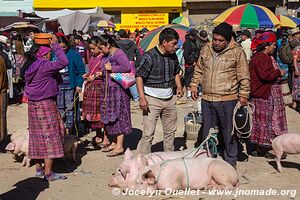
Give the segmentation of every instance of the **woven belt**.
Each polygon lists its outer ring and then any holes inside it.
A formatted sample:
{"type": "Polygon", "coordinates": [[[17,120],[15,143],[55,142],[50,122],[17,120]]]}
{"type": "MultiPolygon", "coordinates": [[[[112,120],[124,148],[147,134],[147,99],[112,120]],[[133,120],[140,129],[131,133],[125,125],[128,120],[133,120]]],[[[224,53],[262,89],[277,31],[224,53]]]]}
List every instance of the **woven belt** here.
{"type": "Polygon", "coordinates": [[[154,97],[150,95],[146,94],[145,95],[159,100],[164,101],[168,101],[172,99],[173,98],[173,94],[171,97],[165,99],[165,98],[154,97]]]}

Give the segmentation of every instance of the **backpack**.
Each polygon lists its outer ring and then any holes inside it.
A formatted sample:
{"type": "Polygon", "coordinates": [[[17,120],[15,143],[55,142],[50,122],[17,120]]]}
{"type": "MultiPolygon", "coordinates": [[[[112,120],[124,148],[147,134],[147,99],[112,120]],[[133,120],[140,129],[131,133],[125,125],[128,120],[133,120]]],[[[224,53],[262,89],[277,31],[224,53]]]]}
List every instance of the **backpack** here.
{"type": "Polygon", "coordinates": [[[279,57],[281,60],[283,64],[291,64],[293,61],[293,57],[291,49],[289,44],[287,43],[289,42],[285,43],[284,45],[284,42],[279,50],[279,57]]]}

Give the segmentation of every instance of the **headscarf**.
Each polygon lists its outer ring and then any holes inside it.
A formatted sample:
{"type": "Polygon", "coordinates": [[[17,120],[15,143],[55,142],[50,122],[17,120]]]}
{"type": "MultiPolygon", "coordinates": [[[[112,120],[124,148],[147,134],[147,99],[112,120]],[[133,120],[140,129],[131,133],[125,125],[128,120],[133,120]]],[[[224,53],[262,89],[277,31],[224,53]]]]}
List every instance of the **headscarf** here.
{"type": "Polygon", "coordinates": [[[38,59],[42,58],[50,52],[51,52],[51,48],[46,46],[40,46],[39,49],[35,55],[37,59],[38,59]]]}
{"type": "Polygon", "coordinates": [[[252,39],[251,48],[252,51],[256,51],[257,47],[262,44],[267,43],[273,42],[277,42],[276,35],[275,36],[274,32],[268,31],[269,32],[265,32],[257,36],[256,36],[252,39]]]}
{"type": "Polygon", "coordinates": [[[258,46],[259,45],[265,43],[275,42],[277,41],[276,36],[274,33],[275,32],[268,31],[270,32],[265,32],[262,34],[260,36],[257,41],[258,46]]]}

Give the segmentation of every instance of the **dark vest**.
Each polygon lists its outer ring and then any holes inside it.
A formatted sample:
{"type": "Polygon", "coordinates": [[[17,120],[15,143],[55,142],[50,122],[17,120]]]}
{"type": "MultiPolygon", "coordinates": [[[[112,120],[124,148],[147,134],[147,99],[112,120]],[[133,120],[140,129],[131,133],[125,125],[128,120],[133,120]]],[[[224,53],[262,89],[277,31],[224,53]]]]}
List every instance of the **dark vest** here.
{"type": "Polygon", "coordinates": [[[176,74],[178,74],[180,70],[178,59],[175,53],[171,54],[161,54],[157,47],[154,47],[154,48],[145,53],[142,58],[140,64],[140,66],[135,76],[142,77],[144,81],[144,85],[148,87],[159,88],[174,88],[175,86],[175,78],[176,74]]]}

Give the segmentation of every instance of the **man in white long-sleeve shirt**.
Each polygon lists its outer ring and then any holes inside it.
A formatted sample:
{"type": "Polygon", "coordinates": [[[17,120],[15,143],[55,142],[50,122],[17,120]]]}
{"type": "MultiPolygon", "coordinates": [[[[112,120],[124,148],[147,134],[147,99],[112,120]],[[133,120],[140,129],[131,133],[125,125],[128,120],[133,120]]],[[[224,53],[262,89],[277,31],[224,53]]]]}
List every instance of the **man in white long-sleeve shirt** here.
{"type": "Polygon", "coordinates": [[[251,42],[251,34],[249,30],[244,30],[241,35],[242,35],[242,40],[241,45],[244,50],[246,54],[246,57],[248,61],[249,62],[252,55],[251,48],[250,50],[251,42]]]}

